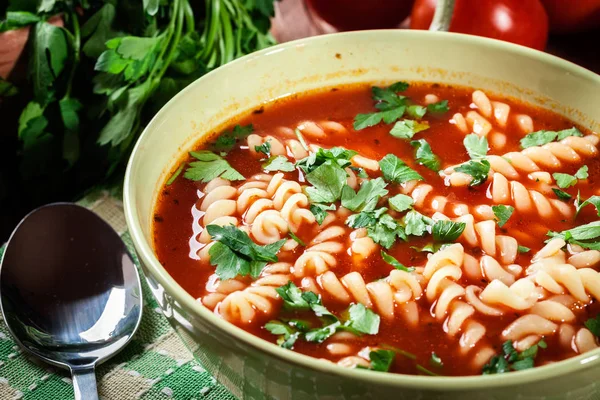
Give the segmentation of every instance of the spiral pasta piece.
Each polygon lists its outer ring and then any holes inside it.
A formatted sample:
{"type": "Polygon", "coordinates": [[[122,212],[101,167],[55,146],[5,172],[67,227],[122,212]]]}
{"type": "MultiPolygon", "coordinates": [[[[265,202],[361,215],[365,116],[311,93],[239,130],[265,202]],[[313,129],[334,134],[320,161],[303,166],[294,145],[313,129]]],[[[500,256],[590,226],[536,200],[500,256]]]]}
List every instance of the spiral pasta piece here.
{"type": "Polygon", "coordinates": [[[461,216],[469,213],[469,207],[463,203],[450,202],[447,196],[435,195],[433,187],[430,185],[421,181],[413,180],[401,185],[400,193],[410,196],[413,199],[415,208],[427,212],[438,212],[446,214],[451,213],[455,216],[461,216]]]}
{"type": "MultiPolygon", "coordinates": [[[[499,173],[511,180],[517,180],[521,178],[521,174],[528,174],[543,171],[559,171],[566,165],[580,165],[585,157],[589,158],[598,156],[597,146],[600,141],[600,137],[592,133],[584,137],[570,136],[558,142],[549,143],[541,146],[533,146],[518,152],[509,152],[501,156],[495,155],[489,155],[485,158],[490,164],[490,177],[495,173],[499,173]]],[[[466,186],[470,184],[473,178],[469,175],[455,171],[456,165],[444,169],[440,173],[448,186],[466,186]]]]}
{"type": "Polygon", "coordinates": [[[600,347],[598,340],[593,333],[584,327],[578,328],[578,329],[571,324],[567,323],[564,323],[559,326],[557,334],[558,334],[559,342],[564,348],[569,348],[579,354],[593,350],[600,347]]]}
{"type": "Polygon", "coordinates": [[[344,251],[343,236],[347,233],[344,227],[337,225],[333,225],[326,228],[315,236],[303,253],[296,261],[294,265],[293,272],[294,276],[299,277],[322,274],[337,265],[337,261],[335,255],[344,251]]]}
{"type": "MultiPolygon", "coordinates": [[[[290,273],[291,264],[282,262],[269,265],[263,269],[260,277],[248,286],[240,290],[236,290],[229,293],[214,307],[214,312],[231,322],[242,324],[251,324],[259,315],[270,317],[275,313],[280,302],[280,298],[275,289],[288,283],[292,276],[290,273]]],[[[202,301],[207,306],[211,305],[215,299],[211,298],[202,301]]]]}

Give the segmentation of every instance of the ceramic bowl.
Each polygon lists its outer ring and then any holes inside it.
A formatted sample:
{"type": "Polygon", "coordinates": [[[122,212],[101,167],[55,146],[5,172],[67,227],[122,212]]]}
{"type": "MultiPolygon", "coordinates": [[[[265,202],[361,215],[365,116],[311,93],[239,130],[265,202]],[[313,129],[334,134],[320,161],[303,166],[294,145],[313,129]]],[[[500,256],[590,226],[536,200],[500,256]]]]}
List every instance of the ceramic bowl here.
{"type": "Polygon", "coordinates": [[[474,87],[552,109],[596,131],[600,128],[600,76],[566,61],[537,51],[503,42],[465,35],[419,31],[388,30],[346,33],[310,38],[284,44],[241,58],[202,77],[186,88],[163,107],[143,132],[131,156],[125,179],[124,202],[128,226],[147,278],[164,312],[195,356],[210,373],[240,399],[503,399],[599,398],[600,386],[596,381],[600,373],[600,349],[557,363],[525,371],[492,376],[448,377],[409,376],[348,369],[286,350],[258,338],[219,318],[184,291],[163,268],[155,256],[151,242],[151,224],[153,207],[167,175],[185,151],[205,135],[215,132],[236,116],[254,109],[271,100],[314,89],[358,82],[382,83],[400,80],[437,82],[474,87]]]}

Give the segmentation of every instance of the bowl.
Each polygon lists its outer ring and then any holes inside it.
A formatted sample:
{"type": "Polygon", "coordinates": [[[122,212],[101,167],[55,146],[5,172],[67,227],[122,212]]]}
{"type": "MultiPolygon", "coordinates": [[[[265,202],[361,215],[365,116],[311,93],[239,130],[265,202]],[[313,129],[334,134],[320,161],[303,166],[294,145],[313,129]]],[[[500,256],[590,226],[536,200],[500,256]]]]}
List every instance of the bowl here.
{"type": "Polygon", "coordinates": [[[128,227],[147,279],[164,313],[194,355],[210,373],[240,399],[363,399],[367,398],[422,399],[540,399],[562,398],[577,399],[598,398],[600,387],[596,380],[600,370],[600,349],[560,362],[524,371],[499,375],[459,377],[431,377],[391,374],[344,368],[281,348],[256,337],[219,318],[182,289],[159,263],[153,251],[151,236],[152,211],[161,186],[184,152],[190,149],[197,140],[220,129],[233,117],[250,111],[271,100],[314,89],[358,82],[381,83],[399,80],[440,82],[474,87],[552,109],[593,130],[600,129],[600,76],[566,61],[531,49],[503,42],[466,35],[420,31],[389,30],[343,33],[305,39],[276,46],[239,59],[212,72],[192,83],[162,108],[143,132],[131,156],[125,177],[124,204],[128,227]]]}

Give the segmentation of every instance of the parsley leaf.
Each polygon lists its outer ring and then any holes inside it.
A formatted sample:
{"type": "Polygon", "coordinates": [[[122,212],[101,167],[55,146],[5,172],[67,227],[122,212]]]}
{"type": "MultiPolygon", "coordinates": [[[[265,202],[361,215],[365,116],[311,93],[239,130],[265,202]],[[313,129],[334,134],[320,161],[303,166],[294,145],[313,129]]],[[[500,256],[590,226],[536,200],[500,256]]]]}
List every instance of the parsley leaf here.
{"type": "Polygon", "coordinates": [[[498,226],[500,227],[504,226],[514,211],[514,207],[510,206],[502,205],[494,205],[496,206],[492,206],[492,209],[497,221],[498,226]]]}
{"type": "Polygon", "coordinates": [[[289,325],[279,321],[273,320],[275,321],[270,321],[263,327],[273,335],[281,336],[277,339],[277,344],[281,347],[288,349],[292,349],[294,344],[300,336],[301,333],[289,325]]]}
{"type": "Polygon", "coordinates": [[[422,252],[435,253],[440,250],[445,246],[444,244],[436,243],[430,243],[423,246],[424,247],[410,246],[410,248],[418,252],[422,252]]]}
{"type": "Polygon", "coordinates": [[[184,177],[190,180],[206,183],[218,177],[228,180],[243,180],[246,178],[233,168],[226,160],[210,151],[204,150],[199,151],[194,151],[190,152],[190,155],[198,160],[190,163],[188,169],[184,172],[184,177]]]}
{"type": "Polygon", "coordinates": [[[445,220],[441,221],[436,221],[433,226],[432,231],[433,237],[435,241],[447,242],[451,242],[457,239],[462,233],[466,227],[466,223],[462,222],[456,222],[445,220]]]}
{"type": "Polygon", "coordinates": [[[476,186],[484,183],[487,181],[490,168],[490,163],[484,159],[479,161],[470,161],[455,168],[455,171],[465,173],[472,176],[473,180],[470,182],[469,186],[476,186]]]}
{"type": "Polygon", "coordinates": [[[350,215],[346,221],[347,225],[353,228],[361,228],[366,227],[368,236],[376,243],[377,243],[388,249],[392,246],[397,238],[406,239],[406,236],[401,225],[388,214],[386,212],[388,208],[380,208],[373,211],[363,211],[358,214],[350,215]]]}
{"type": "MultiPolygon", "coordinates": [[[[221,134],[212,145],[212,148],[217,151],[223,152],[227,152],[231,150],[238,141],[244,139],[248,136],[253,132],[253,125],[251,124],[246,126],[236,125],[231,131],[227,131],[221,134]]],[[[265,142],[262,146],[263,146],[269,142],[265,142]]],[[[270,144],[268,144],[269,148],[270,151],[270,144]]]]}
{"type": "Polygon", "coordinates": [[[410,142],[412,146],[416,148],[415,155],[415,161],[419,164],[424,166],[435,172],[439,172],[441,163],[439,157],[433,153],[429,144],[425,139],[421,139],[417,140],[414,140],[410,142]]]}
{"type": "Polygon", "coordinates": [[[270,141],[267,141],[262,144],[258,146],[254,146],[254,150],[258,153],[262,153],[266,155],[268,157],[270,157],[270,153],[271,147],[270,141]]]}
{"type": "Polygon", "coordinates": [[[426,233],[428,233],[430,228],[433,223],[432,219],[414,210],[410,210],[404,218],[405,227],[405,231],[406,235],[422,236],[426,233]]]}
{"type": "Polygon", "coordinates": [[[269,158],[266,162],[262,164],[263,171],[276,171],[291,172],[295,170],[294,164],[289,161],[287,157],[279,155],[280,156],[273,156],[269,158]]]}
{"type": "Polygon", "coordinates": [[[427,108],[419,105],[409,105],[406,111],[408,115],[412,118],[419,119],[423,118],[427,111],[427,108]]]}
{"type": "Polygon", "coordinates": [[[467,135],[463,141],[464,146],[471,159],[476,160],[483,159],[487,155],[488,147],[488,143],[487,138],[483,136],[481,137],[476,134],[472,133],[467,135]]]}
{"type": "Polygon", "coordinates": [[[587,329],[591,332],[597,337],[600,337],[600,314],[593,318],[587,319],[584,324],[587,329]]]}
{"type": "Polygon", "coordinates": [[[415,171],[409,167],[401,160],[393,154],[387,154],[379,163],[384,179],[389,182],[401,184],[408,181],[415,180],[423,180],[423,177],[415,171]]]}
{"type": "Polygon", "coordinates": [[[349,319],[346,325],[362,333],[374,335],[379,332],[380,316],[360,303],[353,304],[348,308],[349,319]]]}
{"type": "Polygon", "coordinates": [[[322,203],[332,203],[338,200],[341,195],[342,189],[346,183],[347,178],[347,174],[342,167],[337,164],[333,164],[331,160],[326,162],[306,175],[306,180],[314,186],[306,188],[306,192],[311,202],[322,203]]]}
{"type": "Polygon", "coordinates": [[[557,132],[557,140],[562,140],[568,137],[573,136],[583,137],[583,135],[581,131],[575,127],[573,127],[568,129],[562,130],[557,132]]]}
{"type": "Polygon", "coordinates": [[[381,372],[388,372],[392,365],[395,359],[396,353],[391,350],[379,349],[370,352],[369,356],[370,360],[370,369],[381,372]]]}
{"type": "Polygon", "coordinates": [[[557,138],[558,132],[541,130],[534,132],[528,134],[520,140],[520,144],[523,149],[536,146],[541,146],[545,144],[549,143],[553,141],[557,138]]]}
{"type": "Polygon", "coordinates": [[[339,147],[334,147],[330,149],[319,148],[316,153],[312,153],[307,157],[298,161],[296,164],[304,173],[309,174],[320,166],[326,163],[332,164],[336,164],[343,168],[349,167],[351,163],[350,159],[355,156],[357,152],[339,147]]]}
{"type": "Polygon", "coordinates": [[[430,364],[435,367],[439,368],[443,367],[443,363],[440,357],[434,352],[432,352],[430,360],[430,364]]]}
{"type": "Polygon", "coordinates": [[[563,191],[559,189],[553,188],[552,189],[553,191],[560,200],[566,201],[570,199],[571,199],[572,196],[570,194],[563,191]]]}
{"type": "Polygon", "coordinates": [[[408,272],[410,272],[414,271],[414,268],[409,268],[400,263],[397,259],[382,250],[381,251],[381,255],[383,260],[387,263],[391,265],[396,269],[408,272]]]}
{"type": "Polygon", "coordinates": [[[587,165],[585,165],[578,169],[578,171],[574,174],[575,178],[580,179],[587,179],[589,175],[588,174],[588,169],[587,165]]]}
{"type": "Polygon", "coordinates": [[[557,185],[561,188],[567,188],[573,186],[577,183],[577,178],[574,176],[568,174],[562,173],[553,173],[552,175],[553,177],[556,181],[557,185]]]}
{"type": "Polygon", "coordinates": [[[390,208],[398,212],[403,212],[408,210],[412,208],[414,201],[412,197],[402,194],[398,194],[388,199],[388,201],[390,208]]]}
{"type": "Polygon", "coordinates": [[[341,326],[340,322],[336,320],[332,323],[328,325],[322,327],[311,330],[305,334],[305,340],[309,342],[313,342],[322,343],[334,334],[336,333],[337,329],[341,326]]]}
{"type": "Polygon", "coordinates": [[[448,100],[442,100],[438,102],[431,104],[428,105],[427,108],[428,111],[434,113],[444,113],[449,111],[448,102],[448,100]]]}
{"type": "Polygon", "coordinates": [[[382,121],[383,117],[382,112],[376,112],[378,113],[357,114],[354,120],[353,127],[355,131],[361,130],[378,124],[382,121]]]}
{"type": "Polygon", "coordinates": [[[429,125],[426,121],[421,123],[413,120],[402,120],[395,123],[394,127],[391,129],[390,134],[396,138],[407,139],[411,139],[417,133],[429,129],[429,125]]]}
{"type": "Polygon", "coordinates": [[[290,230],[289,233],[288,233],[291,238],[301,246],[306,246],[305,242],[303,241],[295,234],[290,230]]]}
{"type": "Polygon", "coordinates": [[[342,189],[341,200],[342,206],[353,211],[373,211],[375,208],[380,198],[388,194],[388,190],[384,189],[387,185],[382,178],[377,178],[370,180],[364,181],[361,185],[358,193],[355,193],[353,189],[347,185],[342,189]]]}
{"type": "Polygon", "coordinates": [[[397,92],[406,90],[405,83],[398,82],[386,88],[376,87],[372,87],[372,98],[377,102],[375,106],[380,111],[375,113],[359,114],[355,117],[353,126],[356,131],[379,124],[382,120],[385,124],[390,124],[403,116],[407,108],[407,101],[406,97],[398,95],[397,92]]]}
{"type": "Polygon", "coordinates": [[[527,247],[519,245],[518,248],[518,252],[521,253],[526,253],[530,251],[531,249],[527,247]]]}
{"type": "Polygon", "coordinates": [[[216,266],[216,273],[221,280],[231,279],[239,275],[242,276],[251,275],[253,278],[259,276],[262,270],[268,262],[276,262],[278,259],[276,254],[286,241],[284,239],[265,246],[261,246],[254,243],[246,233],[232,225],[223,227],[216,225],[208,225],[206,228],[212,239],[217,242],[210,248],[209,252],[211,265],[216,266]]]}
{"type": "Polygon", "coordinates": [[[336,209],[335,205],[334,204],[330,204],[329,206],[321,204],[311,204],[310,206],[310,210],[313,214],[315,216],[316,222],[320,225],[322,224],[324,220],[327,216],[327,212],[325,211],[332,211],[336,209]]]}
{"type": "Polygon", "coordinates": [[[552,238],[561,238],[569,243],[576,244],[584,248],[595,250],[600,250],[600,221],[596,221],[560,232],[549,231],[547,235],[552,238]]]}
{"type": "Polygon", "coordinates": [[[539,348],[546,349],[547,345],[543,339],[538,344],[534,345],[520,353],[514,348],[512,341],[507,341],[502,345],[504,355],[496,355],[484,366],[482,371],[483,375],[504,373],[512,371],[516,371],[533,368],[535,359],[538,353],[539,348]]]}
{"type": "Polygon", "coordinates": [[[593,204],[596,208],[599,218],[600,216],[600,196],[596,195],[594,195],[589,198],[583,202],[582,203],[579,194],[575,205],[576,207],[576,216],[578,215],[582,208],[590,204],[593,204]]]}

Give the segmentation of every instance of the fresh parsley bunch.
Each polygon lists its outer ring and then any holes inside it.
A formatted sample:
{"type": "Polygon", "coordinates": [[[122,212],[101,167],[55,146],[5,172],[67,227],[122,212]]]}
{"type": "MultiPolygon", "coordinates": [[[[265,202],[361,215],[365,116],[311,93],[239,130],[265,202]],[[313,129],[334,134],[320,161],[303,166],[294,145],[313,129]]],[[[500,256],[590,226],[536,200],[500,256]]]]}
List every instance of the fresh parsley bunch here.
{"type": "Polygon", "coordinates": [[[9,80],[0,80],[0,102],[7,113],[3,119],[18,138],[6,152],[13,155],[18,150],[18,167],[11,171],[1,171],[0,178],[10,176],[13,181],[10,186],[27,191],[26,198],[34,198],[34,204],[59,199],[70,199],[97,185],[120,181],[125,163],[140,132],[157,110],[186,85],[209,71],[236,58],[271,45],[275,42],[269,33],[270,19],[274,14],[274,0],[206,0],[202,1],[178,0],[93,1],[89,0],[13,0],[0,11],[0,32],[24,28],[30,29],[23,67],[28,71],[19,79],[14,77],[22,71],[17,67],[9,80]]]}

